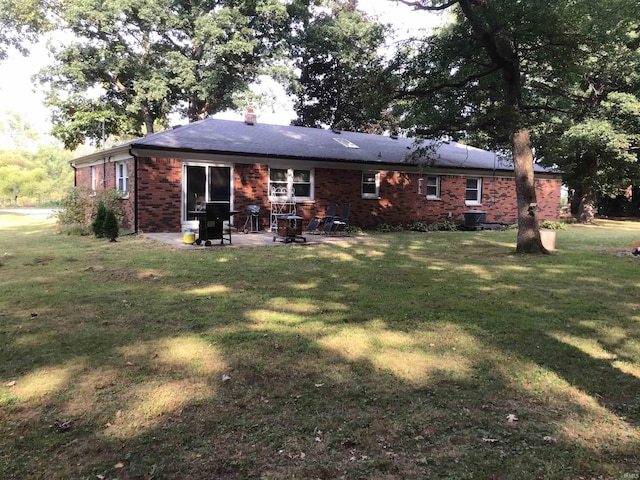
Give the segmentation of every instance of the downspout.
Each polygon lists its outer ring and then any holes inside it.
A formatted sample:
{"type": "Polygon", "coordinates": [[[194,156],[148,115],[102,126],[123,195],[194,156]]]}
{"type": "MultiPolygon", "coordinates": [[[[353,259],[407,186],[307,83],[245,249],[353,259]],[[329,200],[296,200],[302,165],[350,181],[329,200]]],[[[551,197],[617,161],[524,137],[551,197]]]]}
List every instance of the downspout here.
{"type": "Polygon", "coordinates": [[[74,162],[69,162],[70,167],[74,170],[74,187],[77,187],[77,167],[72,163],[74,162]]]}
{"type": "Polygon", "coordinates": [[[129,149],[129,153],[134,161],[134,207],[134,229],[133,234],[137,233],[139,229],[139,215],[138,194],[138,157],[132,153],[132,149],[129,149]]]}

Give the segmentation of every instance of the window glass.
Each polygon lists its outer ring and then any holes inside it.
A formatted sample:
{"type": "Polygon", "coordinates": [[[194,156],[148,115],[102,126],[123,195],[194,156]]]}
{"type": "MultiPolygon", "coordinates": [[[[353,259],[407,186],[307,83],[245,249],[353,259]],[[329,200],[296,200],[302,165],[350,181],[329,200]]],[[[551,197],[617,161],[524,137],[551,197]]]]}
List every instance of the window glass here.
{"type": "Polygon", "coordinates": [[[465,199],[467,203],[474,203],[479,204],[481,201],[481,179],[475,178],[470,178],[466,180],[466,188],[465,199]]]}
{"type": "Polygon", "coordinates": [[[379,174],[374,172],[363,172],[362,181],[362,196],[366,198],[377,198],[379,195],[379,174]]]}
{"type": "Polygon", "coordinates": [[[91,166],[91,188],[92,190],[96,190],[97,186],[97,173],[96,168],[95,166],[91,166]]]}
{"type": "Polygon", "coordinates": [[[436,176],[427,177],[427,191],[426,193],[428,197],[435,198],[440,198],[440,177],[436,176]]]}
{"type": "Polygon", "coordinates": [[[288,184],[287,177],[287,169],[270,169],[270,180],[269,189],[270,195],[287,196],[287,188],[288,184]]]}
{"type": "Polygon", "coordinates": [[[293,184],[294,192],[296,197],[311,197],[311,174],[310,170],[293,170],[293,184]]]}
{"type": "Polygon", "coordinates": [[[128,177],[127,166],[126,162],[118,162],[116,165],[116,183],[117,189],[123,192],[128,192],[128,177]]]}
{"type": "Polygon", "coordinates": [[[271,168],[269,171],[269,196],[304,198],[311,199],[313,190],[313,174],[312,170],[306,169],[285,169],[271,168]]]}

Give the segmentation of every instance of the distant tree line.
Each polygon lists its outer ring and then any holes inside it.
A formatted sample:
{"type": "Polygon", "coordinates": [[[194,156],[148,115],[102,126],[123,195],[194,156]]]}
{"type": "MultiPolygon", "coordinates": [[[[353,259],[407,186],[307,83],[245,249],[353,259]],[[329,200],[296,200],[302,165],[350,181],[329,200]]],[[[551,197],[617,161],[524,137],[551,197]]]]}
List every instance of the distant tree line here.
{"type": "Polygon", "coordinates": [[[60,144],[45,144],[32,148],[33,144],[38,141],[38,136],[20,115],[14,113],[7,116],[7,120],[0,122],[0,132],[9,148],[0,149],[0,207],[17,206],[55,206],[59,205],[66,193],[67,189],[73,185],[73,171],[69,165],[69,160],[73,157],[73,153],[65,149],[60,144]],[[6,141],[7,137],[13,141],[6,141]]]}

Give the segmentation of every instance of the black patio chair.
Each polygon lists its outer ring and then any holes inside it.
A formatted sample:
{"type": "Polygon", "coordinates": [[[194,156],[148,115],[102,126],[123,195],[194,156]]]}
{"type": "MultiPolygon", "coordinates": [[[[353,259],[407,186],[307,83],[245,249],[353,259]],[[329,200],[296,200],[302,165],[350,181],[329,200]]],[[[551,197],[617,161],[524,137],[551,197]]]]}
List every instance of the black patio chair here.
{"type": "Polygon", "coordinates": [[[336,204],[328,204],[325,212],[324,216],[317,216],[312,219],[309,223],[306,230],[307,233],[323,233],[325,225],[335,218],[337,208],[336,204]]]}
{"type": "Polygon", "coordinates": [[[340,216],[335,216],[323,226],[323,232],[327,235],[331,234],[344,233],[348,224],[350,212],[350,203],[342,203],[342,211],[340,216]]]}

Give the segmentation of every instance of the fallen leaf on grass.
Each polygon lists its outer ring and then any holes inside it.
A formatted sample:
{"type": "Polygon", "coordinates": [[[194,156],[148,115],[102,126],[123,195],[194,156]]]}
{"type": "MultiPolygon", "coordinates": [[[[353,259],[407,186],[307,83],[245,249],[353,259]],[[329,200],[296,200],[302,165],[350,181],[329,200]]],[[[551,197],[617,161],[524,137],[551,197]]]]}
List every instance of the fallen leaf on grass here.
{"type": "Polygon", "coordinates": [[[316,383],[315,386],[316,388],[320,388],[324,386],[326,384],[322,383],[316,383]]]}
{"type": "Polygon", "coordinates": [[[115,467],[113,468],[120,469],[124,468],[125,465],[122,462],[119,462],[113,466],[115,467]]]}
{"type": "Polygon", "coordinates": [[[6,387],[12,387],[16,385],[16,381],[14,380],[12,380],[5,384],[6,387]]]}

